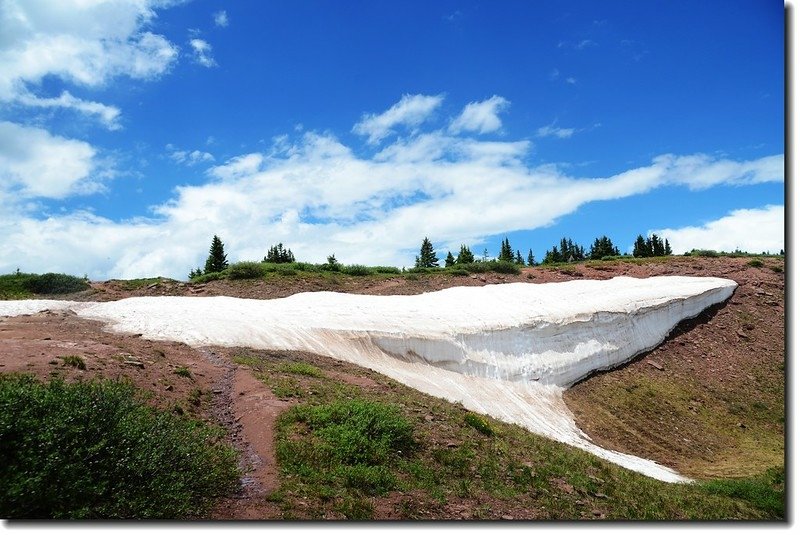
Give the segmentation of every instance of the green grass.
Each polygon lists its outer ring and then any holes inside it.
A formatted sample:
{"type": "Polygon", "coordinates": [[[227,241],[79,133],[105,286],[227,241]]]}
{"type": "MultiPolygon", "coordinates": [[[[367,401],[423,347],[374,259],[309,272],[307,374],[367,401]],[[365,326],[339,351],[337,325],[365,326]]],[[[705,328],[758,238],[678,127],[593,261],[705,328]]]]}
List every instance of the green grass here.
{"type": "Polygon", "coordinates": [[[318,368],[309,364],[301,362],[294,362],[280,365],[278,369],[283,372],[311,377],[318,377],[316,378],[324,377],[324,373],[318,368]]]}
{"type": "Polygon", "coordinates": [[[65,366],[69,366],[74,367],[81,370],[86,370],[86,365],[84,360],[82,357],[75,355],[69,355],[61,357],[61,358],[65,366]]]}
{"type": "Polygon", "coordinates": [[[192,379],[192,375],[190,370],[186,367],[185,366],[181,366],[177,368],[176,368],[173,373],[179,376],[187,378],[192,379]]]}
{"type": "Polygon", "coordinates": [[[354,366],[313,361],[321,376],[291,373],[300,359],[295,355],[267,352],[236,356],[236,362],[251,367],[258,378],[274,389],[283,381],[292,380],[292,407],[280,416],[275,436],[282,486],[271,498],[284,512],[285,518],[321,518],[335,511],[351,519],[373,519],[388,492],[403,519],[453,518],[446,505],[463,499],[470,518],[498,518],[503,511],[524,508],[538,518],[555,519],[595,518],[591,511],[599,510],[608,519],[684,519],[777,518],[775,510],[748,498],[709,490],[702,485],[666,484],[626,470],[579,450],[533,434],[519,427],[467,411],[461,407],[421,393],[378,374],[354,366]],[[355,386],[336,379],[342,372],[363,377],[367,386],[355,386]]]}
{"type": "Polygon", "coordinates": [[[44,384],[29,376],[0,374],[0,482],[0,518],[77,519],[106,518],[136,519],[141,518],[194,518],[207,512],[216,499],[233,491],[239,485],[235,450],[221,442],[223,432],[199,422],[154,409],[139,401],[131,384],[115,381],[66,383],[58,378],[44,384]]]}
{"type": "Polygon", "coordinates": [[[784,469],[772,468],[763,474],[749,478],[727,479],[720,479],[701,483],[700,487],[709,494],[739,499],[748,502],[760,510],[767,512],[771,518],[783,518],[785,513],[785,473],[784,469]]]}

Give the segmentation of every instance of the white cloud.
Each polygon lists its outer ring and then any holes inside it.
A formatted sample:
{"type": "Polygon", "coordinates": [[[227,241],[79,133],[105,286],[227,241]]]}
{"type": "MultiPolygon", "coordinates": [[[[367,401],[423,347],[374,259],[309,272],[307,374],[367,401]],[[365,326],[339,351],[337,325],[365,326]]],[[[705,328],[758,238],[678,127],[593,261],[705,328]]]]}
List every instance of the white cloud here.
{"type": "Polygon", "coordinates": [[[442,102],[444,97],[440,95],[433,96],[423,95],[404,95],[401,100],[386,111],[380,114],[364,114],[360,122],[353,126],[353,133],[367,136],[369,144],[376,144],[389,135],[393,133],[393,128],[400,125],[410,127],[416,127],[423,123],[442,102]]]}
{"type": "Polygon", "coordinates": [[[69,195],[97,191],[101,186],[94,176],[97,166],[95,149],[87,143],[52,135],[43,129],[18,125],[10,122],[0,121],[0,192],[14,191],[16,198],[63,198],[69,195]]]}
{"type": "Polygon", "coordinates": [[[762,208],[735,210],[726,216],[699,226],[689,226],[676,229],[667,228],[649,231],[669,240],[674,253],[681,254],[692,249],[707,249],[730,252],[737,249],[751,253],[770,252],[775,254],[784,248],[784,206],[769,205],[762,208]]]}
{"type": "Polygon", "coordinates": [[[220,11],[213,14],[214,24],[219,27],[226,27],[229,25],[229,21],[227,13],[224,9],[220,11]]]}
{"type": "MultiPolygon", "coordinates": [[[[152,218],[115,222],[80,212],[38,220],[29,211],[0,206],[0,243],[7,254],[0,258],[0,272],[16,269],[20,258],[27,262],[19,268],[35,271],[58,270],[101,278],[163,275],[183,278],[191,268],[202,265],[213,233],[222,236],[231,261],[261,258],[273,243],[289,244],[298,258],[322,263],[331,252],[345,263],[411,265],[422,236],[429,236],[437,247],[476,243],[483,237],[504,232],[543,227],[593,201],[616,199],[644,193],[667,184],[688,184],[682,174],[690,157],[693,171],[702,175],[714,169],[715,184],[740,184],[745,174],[750,179],[782,181],[781,155],[741,162],[704,157],[659,156],[647,165],[607,177],[577,178],[552,165],[531,167],[525,163],[532,147],[528,141],[484,141],[434,131],[399,140],[364,158],[332,136],[307,131],[296,138],[282,137],[264,152],[244,154],[208,170],[211,181],[203,185],[178,187],[172,200],[156,207],[152,218]]],[[[755,234],[759,250],[773,247],[765,235],[755,234]]],[[[677,236],[669,240],[676,250],[682,244],[677,236]]],[[[88,169],[71,175],[88,179],[88,169]]]]}
{"type": "Polygon", "coordinates": [[[97,116],[105,126],[111,130],[117,130],[121,128],[118,121],[121,112],[119,108],[92,101],[86,101],[75,97],[67,91],[63,91],[59,97],[51,98],[40,98],[27,93],[18,96],[17,102],[27,106],[46,108],[61,108],[74,109],[84,114],[97,116]]]}
{"type": "Polygon", "coordinates": [[[480,133],[486,133],[495,131],[501,128],[502,124],[498,114],[509,106],[510,102],[502,97],[496,95],[484,101],[480,102],[472,102],[466,105],[459,117],[452,121],[449,127],[450,133],[456,133],[466,131],[474,131],[480,133]]]}
{"type": "Polygon", "coordinates": [[[202,163],[212,162],[215,160],[212,154],[204,151],[196,150],[190,151],[174,150],[169,155],[171,159],[177,163],[192,166],[202,163]]]}
{"type": "Polygon", "coordinates": [[[570,137],[578,130],[574,128],[564,128],[556,127],[554,122],[552,124],[541,127],[537,129],[536,135],[541,138],[548,137],[556,137],[560,139],[564,139],[570,137]]]}
{"type": "Polygon", "coordinates": [[[119,111],[112,106],[78,99],[67,92],[58,97],[52,98],[36,94],[41,82],[47,76],[53,76],[67,83],[93,88],[102,86],[115,77],[124,76],[139,79],[151,79],[166,73],[177,58],[177,47],[164,37],[145,30],[155,15],[155,8],[166,4],[157,0],[110,0],[106,2],[75,0],[5,0],[0,9],[0,102],[17,102],[25,105],[43,107],[63,107],[98,117],[109,127],[116,127],[119,111]]]}
{"type": "Polygon", "coordinates": [[[198,38],[194,38],[189,41],[189,43],[194,52],[194,58],[195,62],[205,67],[212,67],[218,65],[211,55],[212,46],[207,42],[198,38]]]}

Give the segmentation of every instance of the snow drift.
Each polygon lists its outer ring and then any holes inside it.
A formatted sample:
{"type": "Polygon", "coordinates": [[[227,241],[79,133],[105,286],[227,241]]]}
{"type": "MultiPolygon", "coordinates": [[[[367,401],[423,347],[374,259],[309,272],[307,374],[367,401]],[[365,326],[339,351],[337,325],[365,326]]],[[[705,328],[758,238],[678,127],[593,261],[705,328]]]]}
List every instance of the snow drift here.
{"type": "MultiPolygon", "coordinates": [[[[220,345],[269,349],[310,351],[368,367],[423,392],[463,404],[466,408],[526,427],[532,431],[585,450],[610,461],[661,480],[674,482],[689,481],[670,469],[641,458],[600,448],[576,426],[572,415],[561,398],[563,390],[594,371],[614,367],[661,343],[677,324],[730,297],[737,284],[727,279],[698,277],[656,277],[645,279],[618,277],[607,281],[585,280],[545,284],[519,283],[478,287],[459,287],[413,296],[370,296],[327,292],[305,293],[275,300],[252,300],[224,297],[139,297],[104,303],[60,303],[55,307],[72,309],[81,316],[105,322],[116,332],[139,333],[150,339],[178,341],[194,346],[220,345]]],[[[0,302],[0,315],[21,314],[19,305],[0,302]]],[[[46,303],[26,305],[28,313],[54,306],[46,303]]]]}

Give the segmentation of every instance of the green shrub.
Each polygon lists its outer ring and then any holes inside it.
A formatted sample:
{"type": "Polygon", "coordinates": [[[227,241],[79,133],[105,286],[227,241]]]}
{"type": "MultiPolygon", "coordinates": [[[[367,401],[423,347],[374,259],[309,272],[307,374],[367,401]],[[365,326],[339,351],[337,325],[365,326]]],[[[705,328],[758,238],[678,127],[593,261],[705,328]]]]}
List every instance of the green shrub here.
{"type": "Polygon", "coordinates": [[[251,279],[262,278],[267,272],[265,268],[264,263],[260,262],[247,261],[243,261],[231,265],[227,270],[227,275],[230,280],[251,279]]]}
{"type": "Polygon", "coordinates": [[[480,416],[473,413],[467,413],[464,419],[466,424],[472,427],[481,433],[487,436],[492,436],[495,434],[494,430],[491,426],[485,419],[480,416]]]}
{"type": "Polygon", "coordinates": [[[376,266],[371,268],[375,273],[392,274],[399,274],[402,272],[399,268],[392,266],[376,266]]]}
{"type": "Polygon", "coordinates": [[[206,512],[217,498],[235,490],[239,478],[235,450],[218,442],[223,433],[204,424],[149,407],[135,398],[135,388],[129,383],[110,381],[67,383],[61,380],[42,383],[29,376],[3,374],[0,378],[0,482],[0,518],[190,518],[206,512]]]}
{"type": "Polygon", "coordinates": [[[471,262],[473,263],[459,264],[455,264],[455,266],[462,268],[466,270],[471,273],[486,273],[492,270],[489,262],[471,262]]]}
{"type": "Polygon", "coordinates": [[[414,267],[407,270],[407,273],[418,274],[425,274],[433,272],[436,268],[414,267]]]}
{"type": "Polygon", "coordinates": [[[192,283],[205,283],[216,280],[223,279],[226,275],[222,272],[212,272],[193,277],[191,280],[192,283]]]}
{"type": "Polygon", "coordinates": [[[689,253],[693,256],[708,257],[718,257],[719,255],[718,251],[701,249],[702,250],[694,249],[689,253]]]}
{"type": "Polygon", "coordinates": [[[372,274],[373,272],[370,268],[364,265],[356,264],[341,267],[341,272],[348,275],[357,276],[366,276],[372,274]]]}
{"type": "Polygon", "coordinates": [[[752,259],[747,262],[748,266],[756,268],[760,268],[764,266],[764,264],[762,260],[758,259],[752,259]]]}
{"type": "Polygon", "coordinates": [[[461,268],[451,268],[447,270],[451,275],[456,276],[468,276],[469,272],[465,269],[461,268]]]}
{"type": "Polygon", "coordinates": [[[297,274],[297,270],[287,264],[288,265],[278,265],[276,271],[279,275],[286,276],[293,276],[297,274]]]}
{"type": "Polygon", "coordinates": [[[769,267],[773,272],[778,273],[780,273],[784,271],[782,266],[773,265],[769,267]]]}
{"type": "Polygon", "coordinates": [[[612,261],[621,259],[621,256],[604,256],[599,259],[602,261],[612,261]]]}
{"type": "Polygon", "coordinates": [[[488,262],[491,266],[492,271],[497,273],[508,274],[519,274],[521,271],[519,265],[515,264],[511,262],[503,261],[498,261],[494,262],[488,262]]]}
{"type": "Polygon", "coordinates": [[[33,293],[40,294],[63,294],[77,292],[88,289],[89,285],[86,280],[70,275],[55,273],[47,273],[40,275],[35,275],[30,277],[25,280],[26,289],[33,293]]]}

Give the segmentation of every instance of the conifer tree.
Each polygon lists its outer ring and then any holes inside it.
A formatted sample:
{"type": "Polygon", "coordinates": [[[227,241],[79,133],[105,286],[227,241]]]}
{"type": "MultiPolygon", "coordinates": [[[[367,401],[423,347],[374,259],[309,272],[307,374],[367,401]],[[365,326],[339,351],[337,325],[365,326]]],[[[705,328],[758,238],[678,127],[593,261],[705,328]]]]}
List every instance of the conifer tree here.
{"type": "Polygon", "coordinates": [[[589,257],[594,260],[600,259],[606,256],[617,256],[620,254],[618,248],[614,246],[610,239],[605,235],[596,239],[590,249],[589,257]]]}
{"type": "Polygon", "coordinates": [[[651,256],[650,247],[644,237],[640,233],[636,239],[634,244],[633,251],[633,256],[638,258],[642,258],[646,257],[651,256]]]}
{"type": "Polygon", "coordinates": [[[291,263],[295,262],[295,258],[290,248],[284,248],[283,244],[280,243],[269,248],[267,255],[264,257],[263,262],[276,263],[291,263]]]}
{"type": "Polygon", "coordinates": [[[488,262],[489,257],[487,248],[484,248],[482,259],[483,262],[488,262]]]}
{"type": "Polygon", "coordinates": [[[532,267],[536,265],[534,256],[532,252],[532,249],[529,249],[529,251],[527,259],[527,265],[532,267]]]}
{"type": "Polygon", "coordinates": [[[467,246],[462,244],[459,252],[455,261],[456,264],[464,264],[473,263],[475,260],[474,255],[471,251],[467,246]]]}
{"type": "Polygon", "coordinates": [[[445,259],[445,267],[450,267],[454,265],[455,263],[455,259],[450,251],[449,250],[445,259]]]}
{"type": "Polygon", "coordinates": [[[667,256],[671,256],[673,253],[670,245],[668,239],[664,239],[664,255],[667,256]]]}
{"type": "Polygon", "coordinates": [[[438,267],[438,258],[437,258],[432,244],[426,236],[421,244],[420,255],[416,257],[415,264],[416,267],[425,268],[429,268],[438,267]]]}
{"type": "Polygon", "coordinates": [[[515,258],[515,263],[519,265],[525,265],[525,262],[519,250],[517,250],[515,258]]]}
{"type": "Polygon", "coordinates": [[[224,250],[224,245],[220,238],[216,235],[214,235],[212,241],[209,252],[209,255],[206,261],[204,273],[220,272],[227,268],[228,264],[224,250]]]}
{"type": "Polygon", "coordinates": [[[510,262],[514,262],[514,253],[510,245],[508,238],[506,237],[501,243],[501,247],[498,259],[500,261],[510,262]]]}

